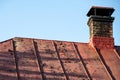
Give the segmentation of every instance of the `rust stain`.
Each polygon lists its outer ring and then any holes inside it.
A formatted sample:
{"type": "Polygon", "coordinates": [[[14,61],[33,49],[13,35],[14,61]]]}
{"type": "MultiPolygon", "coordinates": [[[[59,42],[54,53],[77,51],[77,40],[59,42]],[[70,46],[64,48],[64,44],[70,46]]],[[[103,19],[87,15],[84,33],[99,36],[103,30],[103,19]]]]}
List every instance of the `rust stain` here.
{"type": "Polygon", "coordinates": [[[59,52],[60,57],[64,66],[66,73],[67,74],[69,78],[67,79],[76,80],[83,80],[81,79],[85,80],[83,79],[87,80],[88,78],[87,73],[86,75],[82,64],[81,65],[81,61],[79,57],[74,48],[74,44],[73,46],[72,42],[61,42],[57,41],[59,42],[55,42],[57,46],[57,48],[59,52]]]}
{"type": "Polygon", "coordinates": [[[43,71],[42,75],[43,73],[43,79],[48,80],[66,80],[65,77],[65,76],[62,69],[60,62],[58,58],[57,53],[54,46],[53,42],[48,40],[35,40],[35,41],[37,45],[35,46],[37,46],[38,54],[39,58],[41,58],[41,63],[40,63],[42,68],[41,68],[43,71]]]}
{"type": "Polygon", "coordinates": [[[120,50],[120,46],[116,46],[115,49],[96,49],[90,46],[89,47],[89,43],[81,43],[75,42],[77,43],[71,42],[60,41],[48,40],[35,39],[27,38],[13,38],[13,39],[5,41],[0,43],[0,80],[93,80],[102,80],[100,79],[107,80],[118,80],[120,79],[119,74],[120,76],[120,56],[119,58],[120,50]]]}

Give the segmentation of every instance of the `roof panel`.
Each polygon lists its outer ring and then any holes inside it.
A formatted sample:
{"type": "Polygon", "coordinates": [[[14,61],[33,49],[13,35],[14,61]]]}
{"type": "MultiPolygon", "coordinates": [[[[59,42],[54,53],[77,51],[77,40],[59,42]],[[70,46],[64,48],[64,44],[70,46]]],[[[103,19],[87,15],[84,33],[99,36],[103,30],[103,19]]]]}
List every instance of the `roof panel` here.
{"type": "Polygon", "coordinates": [[[72,42],[61,42],[57,41],[59,42],[54,42],[56,43],[58,52],[61,60],[63,64],[62,65],[64,66],[66,74],[67,74],[68,78],[69,79],[74,80],[78,80],[85,79],[85,80],[89,79],[89,78],[86,73],[81,61],[77,53],[76,52],[76,51],[72,42]]]}
{"type": "Polygon", "coordinates": [[[12,42],[12,40],[7,40],[9,41],[6,41],[2,43],[0,43],[0,80],[17,80],[16,66],[15,62],[14,53],[12,42]]]}
{"type": "Polygon", "coordinates": [[[95,49],[91,47],[87,44],[76,44],[78,45],[78,49],[80,53],[80,55],[81,55],[85,65],[86,65],[86,67],[89,72],[91,78],[97,80],[106,79],[104,80],[109,80],[112,78],[108,75],[110,74],[107,74],[107,71],[102,63],[101,59],[100,58],[95,49]]]}
{"type": "Polygon", "coordinates": [[[38,55],[41,60],[41,62],[39,62],[42,66],[41,67],[43,68],[41,68],[43,72],[43,79],[48,80],[66,80],[65,75],[63,71],[62,67],[58,58],[58,56],[54,46],[53,41],[45,40],[34,40],[36,43],[36,48],[38,51],[37,50],[38,54],[38,55]]]}
{"type": "Polygon", "coordinates": [[[100,51],[102,58],[103,56],[103,62],[104,60],[106,64],[104,65],[109,66],[108,69],[108,70],[111,74],[111,75],[114,79],[115,80],[119,80],[120,78],[119,74],[120,76],[120,59],[117,55],[115,51],[116,50],[111,49],[107,50],[109,49],[101,49],[100,51]]]}
{"type": "Polygon", "coordinates": [[[113,49],[107,49],[105,50],[101,49],[99,50],[92,47],[87,44],[89,43],[81,43],[75,42],[77,43],[71,42],[60,41],[48,40],[35,39],[27,38],[13,38],[13,39],[5,41],[0,43],[0,79],[15,80],[17,80],[17,78],[23,80],[43,80],[41,79],[48,80],[79,80],[83,79],[88,80],[93,79],[102,80],[100,79],[110,80],[114,79],[118,80],[120,79],[119,74],[120,76],[120,58],[118,54],[119,54],[120,50],[120,46],[115,47],[116,51],[113,49]]]}
{"type": "Polygon", "coordinates": [[[37,61],[37,59],[34,49],[33,40],[31,39],[15,38],[14,41],[15,45],[14,43],[15,48],[16,46],[15,50],[18,66],[19,72],[19,76],[21,80],[38,80],[42,79],[39,68],[37,61]]]}

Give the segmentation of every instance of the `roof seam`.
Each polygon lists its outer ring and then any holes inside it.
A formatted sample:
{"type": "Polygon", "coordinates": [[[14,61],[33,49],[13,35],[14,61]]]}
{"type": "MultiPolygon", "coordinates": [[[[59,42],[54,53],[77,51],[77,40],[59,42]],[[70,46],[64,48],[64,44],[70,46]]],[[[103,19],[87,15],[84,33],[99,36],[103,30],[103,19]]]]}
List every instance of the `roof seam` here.
{"type": "Polygon", "coordinates": [[[105,69],[110,77],[112,79],[110,80],[115,80],[115,79],[109,67],[106,63],[104,59],[101,54],[101,51],[100,50],[96,48],[96,50],[101,60],[104,65],[105,69]]]}
{"type": "Polygon", "coordinates": [[[73,43],[76,50],[81,61],[83,66],[84,66],[85,72],[86,72],[89,79],[92,80],[92,78],[86,66],[85,65],[84,61],[81,55],[80,54],[80,53],[76,44],[74,43],[73,43]]]}
{"type": "Polygon", "coordinates": [[[97,54],[100,60],[100,61],[105,69],[107,73],[107,74],[111,80],[113,80],[107,68],[101,58],[98,51],[95,47],[93,47],[97,54]]]}
{"type": "Polygon", "coordinates": [[[63,63],[60,57],[59,52],[57,48],[57,46],[53,40],[52,42],[54,45],[55,49],[57,53],[58,58],[62,67],[64,73],[67,80],[69,80],[68,74],[67,74],[63,63]]]}
{"type": "Polygon", "coordinates": [[[15,60],[16,70],[18,80],[20,80],[20,75],[18,65],[18,61],[16,51],[15,43],[13,39],[12,38],[11,44],[12,42],[13,51],[15,60]]]}
{"type": "MultiPolygon", "coordinates": [[[[75,48],[75,43],[73,42],[72,44],[76,54],[78,54],[80,61],[81,59],[76,47],[75,48]]],[[[90,78],[84,66],[84,64],[81,60],[82,65],[86,75],[87,75],[88,79],[90,80],[90,78]]]]}
{"type": "Polygon", "coordinates": [[[33,46],[34,50],[34,53],[37,59],[36,60],[37,64],[39,67],[39,71],[41,72],[42,78],[44,80],[44,78],[45,78],[43,74],[44,72],[41,65],[40,66],[41,62],[42,64],[40,56],[38,54],[37,43],[36,44],[33,38],[32,41],[33,46]]]}

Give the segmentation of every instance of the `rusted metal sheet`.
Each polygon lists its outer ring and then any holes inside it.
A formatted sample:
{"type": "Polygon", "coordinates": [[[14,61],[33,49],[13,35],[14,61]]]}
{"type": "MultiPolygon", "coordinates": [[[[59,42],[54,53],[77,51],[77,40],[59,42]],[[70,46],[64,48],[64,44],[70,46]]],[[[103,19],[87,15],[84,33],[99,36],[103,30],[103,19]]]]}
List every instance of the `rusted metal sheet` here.
{"type": "Polygon", "coordinates": [[[81,55],[84,62],[87,68],[87,70],[88,70],[90,75],[93,80],[110,80],[111,78],[107,72],[107,71],[102,63],[102,62],[96,50],[87,44],[85,43],[77,43],[78,49],[80,53],[80,55],[81,55]]]}
{"type": "Polygon", "coordinates": [[[76,52],[75,48],[72,42],[64,42],[56,41],[55,43],[57,47],[58,52],[61,60],[63,64],[61,65],[63,65],[65,69],[64,69],[66,73],[66,75],[68,78],[68,80],[88,80],[89,79],[86,73],[85,74],[85,70],[79,57],[77,53],[76,52]]]}
{"type": "Polygon", "coordinates": [[[17,80],[16,66],[15,61],[14,55],[13,48],[12,40],[7,40],[9,41],[6,41],[2,43],[0,43],[0,80],[17,80]]]}
{"type": "Polygon", "coordinates": [[[16,56],[18,65],[17,64],[18,68],[20,77],[20,80],[42,80],[42,79],[39,68],[37,62],[36,56],[34,50],[34,46],[32,40],[33,39],[26,39],[18,38],[14,38],[14,44],[16,56]]]}
{"type": "Polygon", "coordinates": [[[117,55],[114,49],[101,49],[100,52],[101,56],[102,56],[104,61],[106,64],[109,71],[113,77],[114,80],[120,80],[120,59],[117,55]]]}
{"type": "Polygon", "coordinates": [[[16,38],[6,41],[0,43],[0,80],[119,80],[120,78],[120,52],[120,46],[115,46],[115,49],[96,49],[88,45],[90,44],[86,43],[77,43],[61,41],[45,40],[38,39],[22,38],[16,38]]]}
{"type": "Polygon", "coordinates": [[[64,73],[62,67],[58,58],[58,55],[57,55],[53,41],[45,40],[33,40],[36,42],[39,56],[40,59],[41,57],[41,63],[40,63],[42,67],[43,71],[43,79],[46,80],[66,80],[65,74],[64,73]]]}

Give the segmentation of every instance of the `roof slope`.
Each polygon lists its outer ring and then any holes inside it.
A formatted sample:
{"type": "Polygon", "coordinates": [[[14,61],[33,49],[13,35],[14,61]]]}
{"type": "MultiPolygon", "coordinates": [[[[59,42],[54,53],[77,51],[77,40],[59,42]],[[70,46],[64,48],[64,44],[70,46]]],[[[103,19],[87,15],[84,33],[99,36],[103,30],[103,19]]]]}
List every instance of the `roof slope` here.
{"type": "Polygon", "coordinates": [[[99,50],[92,47],[87,43],[71,42],[62,41],[48,40],[35,39],[27,38],[14,38],[0,43],[0,80],[89,80],[93,79],[100,80],[112,80],[117,79],[115,80],[120,80],[120,46],[116,46],[115,49],[105,49],[99,50]]]}

